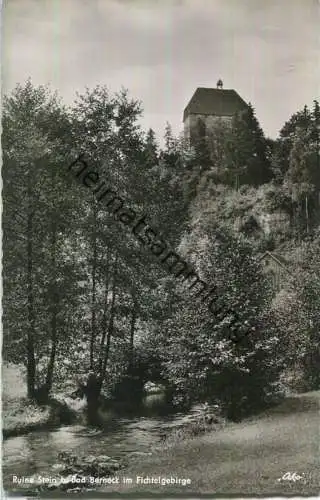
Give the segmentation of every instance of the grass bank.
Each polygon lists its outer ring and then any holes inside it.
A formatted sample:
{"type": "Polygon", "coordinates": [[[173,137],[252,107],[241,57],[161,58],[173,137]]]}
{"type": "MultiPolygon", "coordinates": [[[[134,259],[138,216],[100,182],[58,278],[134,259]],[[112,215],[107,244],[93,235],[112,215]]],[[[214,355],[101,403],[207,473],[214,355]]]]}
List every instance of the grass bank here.
{"type": "Polygon", "coordinates": [[[21,398],[17,399],[10,399],[10,401],[3,401],[2,408],[2,427],[3,437],[6,438],[20,435],[35,430],[47,427],[52,423],[52,415],[49,407],[45,407],[41,408],[31,403],[25,398],[21,398]]]}
{"type": "Polygon", "coordinates": [[[42,428],[48,425],[50,421],[50,412],[49,408],[41,408],[29,402],[27,398],[26,389],[22,367],[10,364],[4,364],[2,367],[2,431],[4,438],[20,435],[36,429],[42,428]]]}
{"type": "Polygon", "coordinates": [[[50,399],[47,406],[39,406],[28,400],[26,392],[26,386],[22,368],[16,365],[7,364],[2,367],[2,432],[4,438],[12,437],[27,433],[34,430],[38,430],[53,427],[62,423],[71,423],[75,416],[78,409],[75,402],[63,394],[54,394],[50,399]]]}
{"type": "Polygon", "coordinates": [[[278,406],[267,411],[260,415],[237,424],[228,424],[223,429],[164,447],[155,451],[152,456],[131,464],[119,475],[121,484],[104,487],[102,491],[119,493],[152,494],[157,493],[164,495],[176,493],[183,494],[266,495],[316,495],[319,491],[319,412],[320,392],[312,392],[288,398],[278,406]],[[136,476],[151,477],[178,477],[192,480],[190,486],[174,485],[162,486],[158,484],[141,485],[136,483],[136,476]],[[281,478],[288,472],[297,473],[302,479],[293,480],[281,478]],[[124,484],[121,479],[125,477],[132,479],[132,484],[124,484]]]}

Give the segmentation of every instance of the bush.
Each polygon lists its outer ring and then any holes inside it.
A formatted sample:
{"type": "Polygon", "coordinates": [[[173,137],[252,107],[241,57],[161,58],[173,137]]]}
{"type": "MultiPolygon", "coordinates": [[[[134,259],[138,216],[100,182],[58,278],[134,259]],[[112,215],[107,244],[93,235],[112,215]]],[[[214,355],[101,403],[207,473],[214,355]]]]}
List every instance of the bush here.
{"type": "Polygon", "coordinates": [[[282,358],[276,355],[280,344],[278,329],[269,312],[271,300],[270,288],[252,252],[252,248],[240,237],[235,237],[216,229],[214,233],[205,240],[199,241],[201,248],[197,254],[201,256],[197,266],[201,269],[208,269],[203,275],[204,282],[217,284],[216,294],[218,307],[222,306],[232,312],[214,314],[208,310],[207,304],[199,302],[178,304],[172,319],[166,322],[166,332],[162,343],[166,372],[170,382],[174,385],[176,398],[187,403],[206,400],[221,402],[228,418],[236,420],[249,413],[254,412],[265,406],[271,395],[278,392],[277,383],[282,366],[282,358]],[[235,336],[243,339],[236,343],[231,340],[235,336]],[[232,311],[236,312],[236,322],[234,315],[232,311]]]}
{"type": "Polygon", "coordinates": [[[286,364],[286,372],[290,379],[289,384],[291,388],[298,388],[298,390],[317,390],[320,386],[320,317],[319,313],[320,309],[320,237],[318,236],[312,241],[306,242],[297,250],[296,259],[294,263],[292,275],[288,280],[285,290],[279,293],[273,304],[273,313],[282,337],[280,349],[286,364]]]}

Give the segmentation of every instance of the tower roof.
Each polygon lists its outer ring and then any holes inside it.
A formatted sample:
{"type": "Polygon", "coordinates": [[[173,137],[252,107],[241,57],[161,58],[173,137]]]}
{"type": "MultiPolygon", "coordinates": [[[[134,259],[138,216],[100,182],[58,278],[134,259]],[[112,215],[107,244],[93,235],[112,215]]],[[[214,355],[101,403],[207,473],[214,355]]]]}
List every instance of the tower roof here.
{"type": "Polygon", "coordinates": [[[183,121],[191,114],[215,115],[218,116],[232,116],[237,112],[245,109],[248,106],[235,90],[231,89],[213,88],[197,88],[188,104],[184,110],[183,121]]]}

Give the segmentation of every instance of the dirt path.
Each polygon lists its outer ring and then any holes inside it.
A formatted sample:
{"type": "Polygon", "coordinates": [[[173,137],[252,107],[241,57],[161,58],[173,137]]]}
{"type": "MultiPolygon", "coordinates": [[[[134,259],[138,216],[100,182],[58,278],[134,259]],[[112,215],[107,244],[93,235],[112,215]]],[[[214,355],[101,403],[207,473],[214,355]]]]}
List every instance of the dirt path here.
{"type": "Polygon", "coordinates": [[[319,421],[319,412],[320,392],[313,392],[288,399],[276,408],[257,417],[238,424],[233,424],[222,430],[180,443],[167,449],[161,450],[148,459],[142,459],[121,474],[119,485],[103,489],[109,491],[170,494],[175,493],[193,494],[191,493],[270,495],[274,494],[289,495],[297,494],[316,495],[319,491],[319,446],[320,442],[319,421]],[[191,480],[191,485],[183,485],[136,484],[136,476],[163,477],[177,477],[191,480]],[[286,475],[287,479],[280,479],[288,472],[297,474],[301,478],[294,480],[286,475]],[[131,485],[121,483],[123,477],[129,477],[133,481],[131,485]]]}

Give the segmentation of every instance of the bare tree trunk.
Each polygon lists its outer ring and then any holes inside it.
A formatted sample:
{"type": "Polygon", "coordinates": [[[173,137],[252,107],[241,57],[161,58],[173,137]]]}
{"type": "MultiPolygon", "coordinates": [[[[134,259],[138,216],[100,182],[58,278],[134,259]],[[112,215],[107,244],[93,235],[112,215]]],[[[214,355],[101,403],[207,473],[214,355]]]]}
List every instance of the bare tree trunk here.
{"type": "Polygon", "coordinates": [[[301,238],[301,230],[300,226],[301,218],[301,203],[299,199],[298,200],[296,204],[296,208],[294,210],[294,222],[297,238],[298,242],[300,242],[301,238]]]}
{"type": "Polygon", "coordinates": [[[103,355],[105,340],[107,333],[107,327],[108,309],[108,305],[109,283],[109,270],[110,264],[109,260],[110,258],[109,251],[107,255],[106,270],[105,278],[104,299],[103,315],[102,322],[102,333],[100,345],[99,362],[98,373],[100,373],[100,375],[102,371],[103,359],[103,355]]]}
{"type": "Polygon", "coordinates": [[[113,278],[112,291],[112,295],[110,307],[110,315],[107,334],[107,339],[105,347],[104,345],[103,361],[101,375],[102,382],[105,377],[110,348],[111,343],[111,339],[113,332],[114,328],[115,312],[116,292],[117,276],[117,269],[118,257],[116,257],[114,264],[113,278]]]}
{"type": "Polygon", "coordinates": [[[88,378],[87,383],[84,389],[87,401],[87,423],[91,426],[95,426],[99,425],[100,421],[98,414],[99,400],[100,395],[102,386],[102,382],[100,377],[96,374],[94,372],[90,372],[88,378]]]}
{"type": "Polygon", "coordinates": [[[104,340],[106,335],[106,344],[102,346],[102,363],[100,372],[98,374],[91,371],[89,374],[88,380],[85,391],[87,400],[87,420],[89,425],[99,425],[98,409],[99,405],[99,399],[102,387],[105,377],[111,342],[111,337],[113,332],[115,313],[116,284],[117,262],[117,256],[114,265],[112,295],[110,307],[110,316],[107,330],[107,334],[103,336],[104,340]]]}
{"type": "Polygon", "coordinates": [[[27,223],[27,307],[28,315],[27,338],[26,354],[27,360],[27,390],[28,398],[34,398],[35,394],[35,374],[36,370],[35,351],[34,339],[35,323],[34,297],[33,282],[33,214],[31,202],[31,183],[28,179],[28,197],[29,205],[27,223]]]}
{"type": "Polygon", "coordinates": [[[300,242],[302,238],[303,226],[303,201],[301,198],[299,201],[299,236],[298,241],[300,242]]]}
{"type": "Polygon", "coordinates": [[[57,282],[57,278],[56,274],[57,270],[56,261],[57,232],[57,224],[53,220],[52,224],[51,241],[51,270],[52,274],[51,283],[51,298],[50,296],[51,304],[51,349],[50,356],[48,364],[46,378],[46,382],[45,382],[47,394],[49,394],[52,387],[54,367],[57,348],[57,321],[58,307],[57,282]]]}
{"type": "Polygon", "coordinates": [[[239,175],[240,174],[236,173],[235,180],[235,188],[237,192],[239,189],[239,175]]]}
{"type": "Polygon", "coordinates": [[[92,280],[91,303],[91,325],[90,348],[90,370],[93,370],[94,356],[94,347],[96,336],[96,282],[97,260],[97,206],[95,200],[93,202],[93,221],[92,244],[92,280]]]}
{"type": "Polygon", "coordinates": [[[306,223],[306,229],[308,235],[309,233],[309,218],[308,201],[308,196],[306,193],[305,200],[305,207],[306,223]]]}
{"type": "Polygon", "coordinates": [[[131,312],[130,336],[129,353],[129,369],[133,366],[134,362],[134,341],[135,329],[137,317],[137,304],[135,296],[134,295],[132,296],[133,300],[133,304],[131,312]]]}

